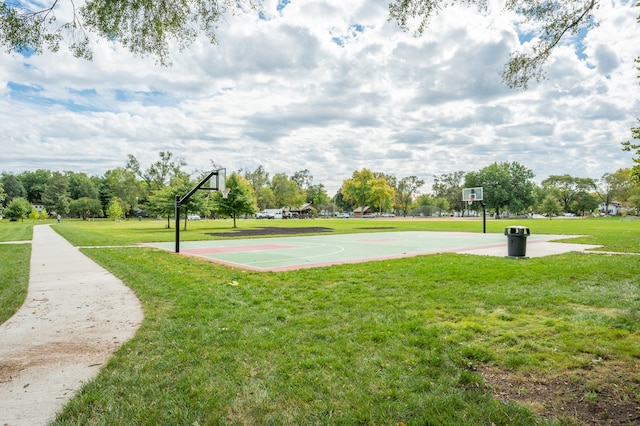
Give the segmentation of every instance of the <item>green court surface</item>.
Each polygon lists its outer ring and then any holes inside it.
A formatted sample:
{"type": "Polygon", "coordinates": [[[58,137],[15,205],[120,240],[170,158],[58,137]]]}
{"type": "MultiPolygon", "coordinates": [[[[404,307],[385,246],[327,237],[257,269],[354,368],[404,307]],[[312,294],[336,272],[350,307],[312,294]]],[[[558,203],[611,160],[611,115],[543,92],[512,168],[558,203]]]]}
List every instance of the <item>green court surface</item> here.
{"type": "MultiPolygon", "coordinates": [[[[490,234],[451,232],[387,232],[383,233],[371,233],[305,236],[227,240],[192,241],[180,243],[180,254],[195,256],[232,266],[259,271],[277,271],[396,258],[428,254],[447,252],[500,256],[507,256],[507,237],[502,234],[490,234]]],[[[570,238],[566,235],[532,235],[527,238],[527,256],[534,257],[590,248],[595,246],[572,244],[551,243],[548,241],[570,238]]],[[[144,245],[170,251],[175,251],[175,242],[163,243],[150,243],[144,245]]]]}

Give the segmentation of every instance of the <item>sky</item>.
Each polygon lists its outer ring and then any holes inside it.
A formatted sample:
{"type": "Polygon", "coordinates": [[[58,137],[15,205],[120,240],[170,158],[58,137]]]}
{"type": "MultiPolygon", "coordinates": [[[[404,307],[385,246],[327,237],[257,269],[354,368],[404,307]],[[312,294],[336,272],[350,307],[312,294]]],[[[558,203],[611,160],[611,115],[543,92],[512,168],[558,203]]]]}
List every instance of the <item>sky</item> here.
{"type": "Polygon", "coordinates": [[[434,177],[458,171],[476,171],[496,162],[517,162],[532,170],[538,183],[552,175],[599,178],[618,169],[633,166],[632,153],[622,151],[620,143],[629,139],[640,115],[640,87],[634,59],[640,55],[640,9],[628,1],[603,1],[595,12],[596,27],[566,41],[554,53],[547,67],[547,80],[531,83],[527,91],[509,89],[498,76],[512,51],[527,49],[531,41],[526,24],[491,0],[486,14],[464,6],[445,9],[420,38],[388,21],[388,0],[263,0],[261,11],[249,10],[229,15],[219,25],[217,46],[200,39],[183,51],[171,49],[172,67],[160,67],[153,57],[136,57],[118,45],[105,40],[95,41],[93,62],[74,58],[64,47],[58,52],[27,56],[0,53],[0,171],[16,173],[41,169],[102,175],[109,170],[125,166],[129,153],[137,158],[143,169],[159,159],[160,151],[170,151],[187,163],[185,170],[194,173],[210,171],[213,164],[225,167],[228,173],[262,167],[271,175],[309,170],[315,184],[323,184],[331,197],[355,171],[365,168],[401,178],[414,175],[426,182],[421,192],[429,194],[434,177]]]}

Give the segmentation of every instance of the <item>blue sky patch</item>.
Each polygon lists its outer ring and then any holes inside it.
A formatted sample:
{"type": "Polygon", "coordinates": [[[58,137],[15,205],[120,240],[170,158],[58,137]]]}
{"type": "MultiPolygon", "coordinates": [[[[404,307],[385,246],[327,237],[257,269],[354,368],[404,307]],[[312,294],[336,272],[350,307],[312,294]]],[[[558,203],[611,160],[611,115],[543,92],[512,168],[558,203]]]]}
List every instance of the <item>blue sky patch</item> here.
{"type": "Polygon", "coordinates": [[[278,12],[279,11],[282,11],[290,2],[290,0],[279,0],[277,7],[278,12]]]}

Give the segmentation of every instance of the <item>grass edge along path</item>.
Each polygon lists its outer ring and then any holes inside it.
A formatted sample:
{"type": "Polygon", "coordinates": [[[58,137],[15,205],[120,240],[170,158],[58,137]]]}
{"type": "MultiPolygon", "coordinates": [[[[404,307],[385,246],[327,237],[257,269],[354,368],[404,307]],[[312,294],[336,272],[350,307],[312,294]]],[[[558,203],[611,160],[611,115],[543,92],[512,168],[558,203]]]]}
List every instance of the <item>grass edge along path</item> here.
{"type": "Polygon", "coordinates": [[[631,419],[640,398],[638,361],[640,357],[640,286],[637,280],[637,257],[574,254],[517,262],[508,259],[446,254],[281,273],[252,273],[149,249],[90,249],[85,252],[130,285],[143,301],[146,319],[136,337],[120,349],[100,374],[67,405],[55,424],[424,424],[455,425],[574,424],[604,415],[616,420],[631,419]],[[521,401],[538,413],[513,403],[511,398],[493,399],[496,389],[478,373],[487,367],[521,378],[547,377],[573,371],[575,393],[571,402],[581,398],[580,413],[563,412],[562,399],[541,408],[528,401],[521,401]],[[626,375],[612,377],[605,374],[580,382],[592,369],[594,361],[621,365],[626,375]],[[612,413],[614,403],[630,412],[612,413]],[[614,396],[603,391],[618,388],[614,396]]]}
{"type": "Polygon", "coordinates": [[[28,290],[30,265],[31,245],[27,243],[23,244],[0,244],[0,285],[0,325],[12,317],[24,303],[28,290]]]}

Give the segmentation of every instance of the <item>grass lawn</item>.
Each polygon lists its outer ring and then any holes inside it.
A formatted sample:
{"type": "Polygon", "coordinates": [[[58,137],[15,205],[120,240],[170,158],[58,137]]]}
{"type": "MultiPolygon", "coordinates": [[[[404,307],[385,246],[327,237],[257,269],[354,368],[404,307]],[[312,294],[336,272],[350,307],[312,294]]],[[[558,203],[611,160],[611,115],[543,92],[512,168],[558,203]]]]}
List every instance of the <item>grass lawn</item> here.
{"type": "MultiPolygon", "coordinates": [[[[30,244],[0,244],[0,324],[4,322],[14,314],[24,302],[27,293],[29,277],[29,269],[31,248],[30,244]]],[[[0,242],[15,241],[22,241],[31,240],[32,236],[32,223],[28,221],[26,222],[10,222],[7,220],[0,220],[0,242]]]]}
{"type": "MultiPolygon", "coordinates": [[[[299,425],[309,424],[436,425],[637,424],[640,417],[640,256],[624,254],[570,254],[518,261],[467,255],[445,254],[273,273],[251,272],[157,250],[135,247],[83,248],[86,253],[126,282],[142,301],[146,316],[136,336],[122,347],[94,379],[68,403],[54,424],[182,424],[186,425],[249,424],[299,425]]],[[[102,222],[65,221],[53,227],[77,246],[118,246],[143,241],[172,241],[175,231],[156,221],[102,222]]],[[[607,251],[640,252],[640,220],[598,219],[517,221],[537,233],[589,235],[580,242],[605,245],[607,251]]],[[[388,220],[349,219],[302,221],[238,221],[241,228],[265,226],[327,226],[339,232],[421,230],[482,231],[482,221],[388,220]]],[[[202,240],[205,232],[231,231],[231,221],[190,222],[181,240],[202,240]]],[[[511,221],[488,220],[487,232],[501,232],[511,221]]]]}

